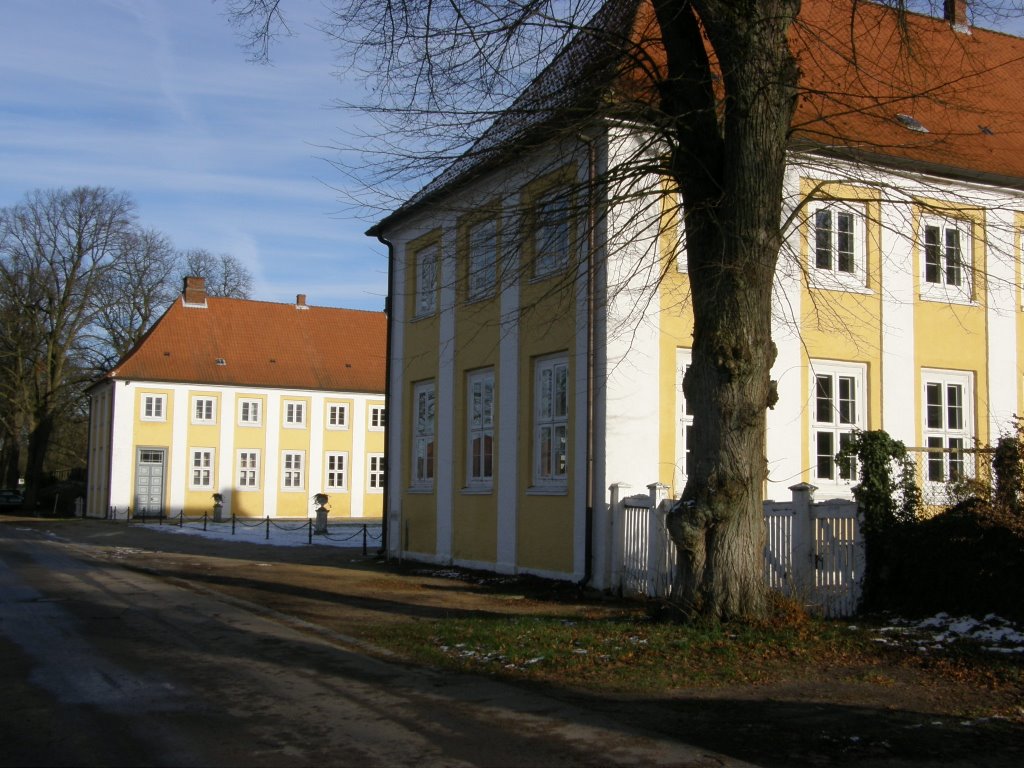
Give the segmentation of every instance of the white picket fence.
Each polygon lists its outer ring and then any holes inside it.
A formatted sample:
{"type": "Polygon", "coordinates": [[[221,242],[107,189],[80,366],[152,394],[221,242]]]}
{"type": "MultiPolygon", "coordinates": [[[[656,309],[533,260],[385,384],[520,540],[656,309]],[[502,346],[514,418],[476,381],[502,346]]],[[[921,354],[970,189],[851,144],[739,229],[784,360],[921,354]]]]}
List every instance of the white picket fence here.
{"type": "MultiPolygon", "coordinates": [[[[765,549],[765,576],[769,586],[801,601],[812,611],[829,617],[848,616],[855,613],[860,596],[864,567],[864,551],[856,502],[837,499],[816,503],[813,498],[814,486],[801,483],[790,488],[793,500],[786,502],[764,501],[766,530],[765,549]]],[[[668,487],[658,483],[648,486],[649,494],[621,497],[625,484],[611,486],[612,555],[610,581],[612,588],[624,595],[666,597],[670,595],[676,572],[676,551],[665,528],[665,517],[673,502],[667,498],[668,487]]]]}

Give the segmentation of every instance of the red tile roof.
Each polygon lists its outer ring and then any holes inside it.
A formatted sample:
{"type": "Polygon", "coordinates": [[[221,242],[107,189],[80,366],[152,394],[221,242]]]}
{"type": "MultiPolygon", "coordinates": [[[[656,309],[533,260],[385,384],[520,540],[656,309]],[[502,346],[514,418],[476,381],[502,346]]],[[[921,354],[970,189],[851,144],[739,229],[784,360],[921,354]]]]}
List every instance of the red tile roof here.
{"type": "Polygon", "coordinates": [[[823,148],[869,156],[883,163],[917,163],[939,173],[1024,186],[1024,38],[976,28],[957,32],[945,19],[908,13],[901,18],[894,10],[872,3],[847,0],[804,0],[791,36],[801,71],[800,97],[793,125],[793,138],[823,148]],[[914,131],[900,122],[900,115],[911,116],[929,132],[914,131]]]}
{"type": "Polygon", "coordinates": [[[385,388],[386,318],[385,313],[312,306],[299,309],[296,305],[227,298],[206,298],[207,307],[185,305],[180,296],[136,347],[107,374],[106,378],[218,385],[306,389],[328,391],[383,393],[385,388]]]}
{"type": "MultiPolygon", "coordinates": [[[[907,165],[944,175],[1024,188],[1024,38],[977,28],[958,31],[945,19],[912,13],[899,14],[891,8],[863,0],[804,0],[789,37],[800,68],[799,100],[790,131],[794,149],[807,149],[890,165],[907,165]],[[928,132],[913,131],[900,122],[899,114],[915,118],[928,132]]],[[[374,236],[398,218],[497,163],[516,159],[515,145],[550,139],[550,130],[531,139],[528,133],[542,123],[592,119],[608,106],[588,101],[594,89],[586,89],[581,78],[615,76],[616,68],[604,66],[611,51],[619,51],[633,16],[632,39],[642,50],[639,78],[628,56],[618,72],[620,93],[645,102],[658,89],[642,82],[665,59],[650,0],[610,0],[506,111],[498,117],[473,148],[408,202],[368,231],[374,236]]],[[[628,102],[612,109],[631,109],[628,102]]]]}

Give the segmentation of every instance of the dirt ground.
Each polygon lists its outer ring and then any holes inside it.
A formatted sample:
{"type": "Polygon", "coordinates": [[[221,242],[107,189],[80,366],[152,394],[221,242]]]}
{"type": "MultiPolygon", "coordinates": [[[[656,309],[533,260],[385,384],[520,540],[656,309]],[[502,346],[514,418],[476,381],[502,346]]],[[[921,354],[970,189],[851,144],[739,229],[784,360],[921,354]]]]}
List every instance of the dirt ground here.
{"type": "MultiPolygon", "coordinates": [[[[602,695],[581,691],[563,692],[576,703],[614,714],[640,726],[762,765],[955,766],[1024,766],[1024,691],[929,673],[928,669],[902,665],[865,671],[800,664],[786,682],[771,685],[676,691],[647,697],[602,695]],[[996,718],[970,714],[1000,712],[996,718]]],[[[575,586],[536,581],[454,579],[444,570],[413,563],[387,563],[354,550],[325,547],[277,547],[217,541],[160,532],[123,522],[16,520],[5,516],[0,523],[40,527],[88,556],[180,581],[198,590],[210,590],[261,606],[269,613],[307,624],[311,631],[335,633],[374,655],[384,652],[359,640],[361,625],[476,614],[578,614],[620,610],[621,606],[605,597],[580,594],[575,586]]]]}

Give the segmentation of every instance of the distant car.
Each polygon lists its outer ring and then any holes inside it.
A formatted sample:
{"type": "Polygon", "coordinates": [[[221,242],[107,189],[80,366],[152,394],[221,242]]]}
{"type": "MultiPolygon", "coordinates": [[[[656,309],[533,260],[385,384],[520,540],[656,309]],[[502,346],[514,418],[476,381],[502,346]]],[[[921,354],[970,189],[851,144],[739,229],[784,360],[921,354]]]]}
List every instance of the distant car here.
{"type": "Polygon", "coordinates": [[[0,490],[0,512],[7,511],[15,511],[23,509],[24,497],[20,492],[12,490],[0,490]]]}

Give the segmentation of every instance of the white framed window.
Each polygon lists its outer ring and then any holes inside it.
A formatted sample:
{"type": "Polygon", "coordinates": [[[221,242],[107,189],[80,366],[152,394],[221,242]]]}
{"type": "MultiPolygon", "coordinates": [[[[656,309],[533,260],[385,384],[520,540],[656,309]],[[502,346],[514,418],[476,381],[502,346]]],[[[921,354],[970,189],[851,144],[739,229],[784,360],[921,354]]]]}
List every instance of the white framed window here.
{"type": "Polygon", "coordinates": [[[812,468],[812,480],[820,486],[829,485],[848,485],[857,480],[857,466],[853,459],[838,464],[834,458],[840,450],[848,445],[855,429],[865,429],[866,407],[866,366],[861,364],[816,360],[810,362],[810,384],[811,400],[810,417],[812,468]]]}
{"type": "Polygon", "coordinates": [[[140,416],[141,420],[146,421],[166,421],[166,395],[162,394],[149,394],[147,393],[142,395],[142,410],[140,416]]]}
{"type": "Polygon", "coordinates": [[[368,464],[367,487],[369,493],[379,493],[383,492],[385,480],[385,471],[384,454],[378,453],[368,454],[368,464]]]}
{"type": "Polygon", "coordinates": [[[190,452],[190,474],[189,489],[194,490],[212,490],[214,482],[213,467],[214,450],[210,448],[192,448],[190,452]]]}
{"type": "Polygon", "coordinates": [[[262,423],[262,402],[260,399],[240,398],[238,402],[238,423],[242,426],[260,426],[262,423]]]}
{"type": "Polygon", "coordinates": [[[683,390],[683,382],[686,372],[690,367],[692,359],[692,352],[688,349],[677,349],[677,379],[676,383],[678,424],[677,433],[676,492],[680,493],[685,485],[686,479],[692,473],[694,456],[693,449],[693,409],[687,399],[683,390]]]}
{"type": "Polygon", "coordinates": [[[306,403],[302,401],[285,400],[282,405],[283,421],[284,428],[304,428],[306,425],[306,403]]]}
{"type": "Polygon", "coordinates": [[[347,403],[329,403],[327,407],[326,418],[326,428],[332,430],[347,430],[349,427],[349,416],[348,418],[349,407],[347,403]]]}
{"type": "Polygon", "coordinates": [[[348,464],[346,452],[327,452],[325,455],[325,489],[329,491],[342,492],[347,490],[347,470],[348,464]]]}
{"type": "Polygon", "coordinates": [[[566,268],[569,262],[570,252],[571,217],[569,194],[564,188],[557,188],[539,198],[534,207],[533,226],[534,250],[533,277],[541,277],[553,274],[566,268]]]}
{"type": "Polygon", "coordinates": [[[372,431],[384,431],[386,424],[386,406],[382,405],[369,405],[369,429],[372,431]]]}
{"type": "Polygon", "coordinates": [[[497,223],[494,218],[472,224],[468,230],[468,253],[467,296],[470,301],[493,295],[496,287],[497,239],[497,223]]]}
{"type": "Polygon", "coordinates": [[[973,296],[972,281],[972,243],[973,223],[967,220],[929,216],[923,216],[921,222],[920,240],[921,278],[921,298],[928,300],[962,303],[970,302],[973,296]]]}
{"type": "Polygon", "coordinates": [[[260,475],[260,452],[255,449],[239,449],[237,453],[236,476],[238,489],[251,491],[259,489],[260,475]]]}
{"type": "Polygon", "coordinates": [[[302,491],[305,487],[305,451],[282,451],[282,459],[281,488],[285,491],[302,491]]]}
{"type": "Polygon", "coordinates": [[[941,483],[973,475],[973,459],[962,451],[971,446],[974,435],[973,390],[973,375],[969,372],[930,370],[922,370],[923,400],[924,413],[922,417],[924,446],[929,449],[924,474],[926,482],[941,483]]]}
{"type": "Polygon", "coordinates": [[[434,474],[435,391],[433,381],[417,383],[413,388],[412,466],[411,471],[410,484],[415,487],[428,488],[432,486],[434,474]]]}
{"type": "Polygon", "coordinates": [[[826,201],[813,201],[810,205],[810,273],[812,285],[819,288],[862,289],[866,287],[866,214],[864,205],[851,202],[830,200],[826,201]]]}
{"type": "Polygon", "coordinates": [[[216,398],[202,396],[192,397],[192,424],[216,424],[216,398]]]}
{"type": "Polygon", "coordinates": [[[419,317],[433,314],[436,310],[440,248],[439,244],[433,244],[417,251],[414,256],[415,268],[415,301],[414,316],[419,317]]]}
{"type": "Polygon", "coordinates": [[[494,390],[494,371],[490,370],[469,373],[467,384],[467,481],[469,485],[490,485],[493,481],[494,390]]]}
{"type": "Polygon", "coordinates": [[[568,452],[568,416],[569,394],[568,365],[566,357],[542,358],[535,363],[534,378],[534,481],[536,485],[564,485],[567,480],[568,452]]]}

